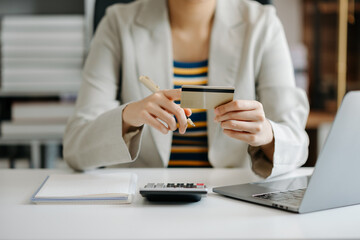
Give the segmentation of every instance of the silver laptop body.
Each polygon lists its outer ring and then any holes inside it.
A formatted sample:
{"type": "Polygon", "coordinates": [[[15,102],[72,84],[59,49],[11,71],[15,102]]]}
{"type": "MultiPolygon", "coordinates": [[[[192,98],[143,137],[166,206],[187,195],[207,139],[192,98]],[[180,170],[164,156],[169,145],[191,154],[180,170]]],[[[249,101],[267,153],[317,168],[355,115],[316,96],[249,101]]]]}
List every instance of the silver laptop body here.
{"type": "Polygon", "coordinates": [[[307,176],[269,182],[261,182],[220,187],[214,188],[213,191],[222,195],[246,201],[299,213],[305,213],[346,206],[360,204],[360,95],[360,91],[352,91],[346,95],[337,114],[323,148],[317,160],[312,176],[307,176]]]}

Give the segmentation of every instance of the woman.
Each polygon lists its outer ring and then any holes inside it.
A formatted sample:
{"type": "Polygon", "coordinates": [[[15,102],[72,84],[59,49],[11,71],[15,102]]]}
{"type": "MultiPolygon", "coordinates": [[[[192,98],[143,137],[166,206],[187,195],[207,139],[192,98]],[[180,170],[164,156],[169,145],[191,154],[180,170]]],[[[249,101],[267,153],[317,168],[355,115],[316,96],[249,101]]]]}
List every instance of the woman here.
{"type": "Polygon", "coordinates": [[[136,167],[199,166],[226,167],[251,167],[254,172],[263,177],[274,176],[291,170],[303,164],[307,157],[308,138],[304,129],[308,113],[308,105],[306,94],[295,86],[292,66],[286,41],[281,24],[272,6],[263,6],[253,1],[241,0],[218,1],[214,0],[145,0],[126,5],[119,4],[109,8],[96,33],[84,68],[83,81],[77,101],[76,111],[68,124],[64,140],[64,156],[69,165],[75,169],[82,170],[105,166],[136,167]],[[196,84],[235,87],[234,101],[210,110],[193,110],[192,118],[198,128],[187,128],[186,117],[192,114],[191,109],[182,109],[174,101],[179,100],[181,91],[177,88],[182,84],[196,84]],[[153,94],[138,82],[139,75],[149,75],[164,90],[153,94]],[[180,127],[177,131],[176,119],[180,127]],[[119,93],[120,101],[115,98],[119,93]],[[158,120],[166,123],[167,127],[158,120]]]}

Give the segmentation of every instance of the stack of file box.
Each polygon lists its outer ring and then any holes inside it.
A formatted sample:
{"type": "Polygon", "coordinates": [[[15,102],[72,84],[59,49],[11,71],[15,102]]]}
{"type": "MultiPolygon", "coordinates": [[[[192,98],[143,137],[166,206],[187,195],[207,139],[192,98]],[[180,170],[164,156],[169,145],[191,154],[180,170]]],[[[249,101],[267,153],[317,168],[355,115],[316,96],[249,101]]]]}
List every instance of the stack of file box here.
{"type": "Polygon", "coordinates": [[[1,89],[2,92],[25,92],[44,93],[51,92],[76,92],[79,88],[81,80],[81,70],[83,62],[85,49],[84,38],[84,17],[80,15],[32,15],[28,16],[21,15],[17,16],[7,16],[3,17],[1,27],[1,50],[2,54],[1,89]]]}

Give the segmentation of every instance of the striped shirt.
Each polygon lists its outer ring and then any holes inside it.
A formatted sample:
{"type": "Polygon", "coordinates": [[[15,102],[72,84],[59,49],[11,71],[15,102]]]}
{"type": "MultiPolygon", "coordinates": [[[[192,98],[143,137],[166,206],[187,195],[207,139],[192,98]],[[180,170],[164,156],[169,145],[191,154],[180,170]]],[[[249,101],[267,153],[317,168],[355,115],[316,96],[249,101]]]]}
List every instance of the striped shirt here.
{"type": "MultiPolygon", "coordinates": [[[[174,131],[173,135],[170,159],[168,167],[211,167],[211,166],[208,160],[208,144],[206,114],[206,109],[192,109],[191,120],[195,123],[195,127],[188,125],[188,127],[185,134],[180,134],[178,130],[174,131]]],[[[208,80],[207,76],[208,72],[208,61],[206,61],[187,63],[174,61],[174,69],[173,67],[174,76],[173,83],[175,88],[181,88],[182,85],[207,85],[208,80]]],[[[179,104],[181,102],[175,102],[179,104]]]]}

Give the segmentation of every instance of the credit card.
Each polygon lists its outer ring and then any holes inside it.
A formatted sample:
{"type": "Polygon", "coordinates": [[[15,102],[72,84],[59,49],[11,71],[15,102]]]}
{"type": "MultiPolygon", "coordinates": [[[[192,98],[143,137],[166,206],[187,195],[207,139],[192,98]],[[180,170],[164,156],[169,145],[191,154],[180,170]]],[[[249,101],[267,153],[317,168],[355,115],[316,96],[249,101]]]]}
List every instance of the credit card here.
{"type": "Polygon", "coordinates": [[[181,102],[180,106],[183,108],[211,109],[212,109],[229,102],[233,100],[234,92],[235,91],[234,87],[218,86],[201,86],[187,85],[183,85],[181,93],[181,102]]]}

